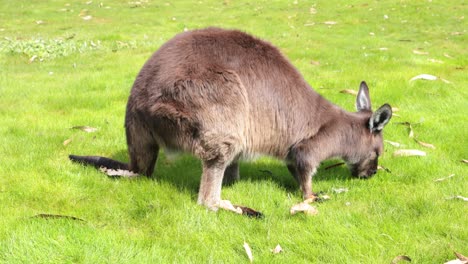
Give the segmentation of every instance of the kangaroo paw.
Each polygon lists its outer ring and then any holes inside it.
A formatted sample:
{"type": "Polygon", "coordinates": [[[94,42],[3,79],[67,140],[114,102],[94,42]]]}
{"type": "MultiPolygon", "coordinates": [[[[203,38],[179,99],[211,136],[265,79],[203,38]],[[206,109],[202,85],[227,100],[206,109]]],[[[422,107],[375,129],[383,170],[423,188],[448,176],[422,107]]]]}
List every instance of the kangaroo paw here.
{"type": "Polygon", "coordinates": [[[311,203],[315,202],[320,203],[330,199],[330,196],[321,191],[322,192],[314,193],[308,197],[304,200],[304,203],[311,203]]]}
{"type": "Polygon", "coordinates": [[[247,207],[242,206],[234,205],[228,200],[221,200],[219,204],[219,208],[220,208],[237,213],[238,214],[246,215],[247,216],[257,218],[262,218],[263,216],[263,214],[262,213],[247,207]]]}

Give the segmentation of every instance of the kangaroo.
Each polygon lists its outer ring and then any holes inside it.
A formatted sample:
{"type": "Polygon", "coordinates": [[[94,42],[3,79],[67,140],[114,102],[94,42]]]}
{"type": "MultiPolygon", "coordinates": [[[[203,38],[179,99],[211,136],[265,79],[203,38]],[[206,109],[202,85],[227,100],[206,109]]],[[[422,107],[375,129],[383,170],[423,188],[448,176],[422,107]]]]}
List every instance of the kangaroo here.
{"type": "Polygon", "coordinates": [[[310,202],[318,200],[312,189],[312,178],[321,161],[334,157],[342,158],[348,165],[353,175],[362,178],[369,178],[377,172],[378,157],[383,153],[382,130],[392,117],[392,109],[387,103],[372,113],[368,86],[362,81],[356,100],[356,112],[348,112],[326,100],[309,86],[300,73],[272,44],[240,31],[215,28],[208,28],[180,33],[161,46],[144,65],[135,80],[127,104],[125,122],[126,136],[130,160],[129,164],[97,156],[68,156],[73,161],[113,169],[121,169],[148,176],[153,174],[160,148],[191,153],[202,161],[202,171],[197,203],[216,211],[221,208],[244,214],[261,214],[244,206],[233,206],[230,201],[221,199],[222,183],[236,181],[239,177],[238,160],[259,154],[272,156],[285,161],[289,171],[298,182],[305,201],[310,202]]]}

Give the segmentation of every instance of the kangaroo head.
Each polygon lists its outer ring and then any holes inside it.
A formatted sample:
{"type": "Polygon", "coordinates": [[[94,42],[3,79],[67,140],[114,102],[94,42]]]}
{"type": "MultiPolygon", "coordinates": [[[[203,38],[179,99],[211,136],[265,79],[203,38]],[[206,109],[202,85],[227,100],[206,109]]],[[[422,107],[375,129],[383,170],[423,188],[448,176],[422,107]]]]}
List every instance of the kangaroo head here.
{"type": "Polygon", "coordinates": [[[384,127],[389,121],[392,115],[392,110],[389,104],[385,104],[374,112],[371,109],[371,101],[369,95],[369,90],[365,82],[362,82],[356,100],[356,107],[358,112],[362,118],[360,122],[355,128],[352,144],[353,148],[345,159],[351,171],[352,175],[361,178],[368,178],[372,176],[377,172],[379,156],[383,154],[383,140],[382,131],[384,127]]]}

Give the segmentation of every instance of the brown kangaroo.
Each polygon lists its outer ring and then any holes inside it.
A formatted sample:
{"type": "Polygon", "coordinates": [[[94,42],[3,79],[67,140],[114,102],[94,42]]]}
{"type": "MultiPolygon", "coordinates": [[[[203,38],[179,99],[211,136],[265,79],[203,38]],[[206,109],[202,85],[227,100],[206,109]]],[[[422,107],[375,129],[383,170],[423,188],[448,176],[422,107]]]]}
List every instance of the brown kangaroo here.
{"type": "Polygon", "coordinates": [[[126,164],[103,157],[70,155],[71,160],[100,167],[128,170],[148,176],[152,176],[160,147],[170,150],[189,152],[201,159],[203,170],[197,202],[213,210],[223,208],[246,214],[253,212],[247,207],[232,206],[228,200],[221,200],[222,181],[229,182],[239,178],[238,160],[258,154],[270,155],[286,161],[287,167],[299,184],[306,202],[317,198],[312,191],[312,177],[321,161],[334,157],[339,157],[346,161],[353,175],[366,179],[376,173],[378,158],[383,152],[382,130],[393,114],[391,108],[387,103],[372,113],[368,88],[365,82],[361,83],[356,102],[357,113],[348,112],[329,102],[312,89],[292,64],[271,44],[240,31],[209,28],[181,33],[163,45],[145,64],[136,78],[128,100],[125,123],[130,163],[126,164]]]}

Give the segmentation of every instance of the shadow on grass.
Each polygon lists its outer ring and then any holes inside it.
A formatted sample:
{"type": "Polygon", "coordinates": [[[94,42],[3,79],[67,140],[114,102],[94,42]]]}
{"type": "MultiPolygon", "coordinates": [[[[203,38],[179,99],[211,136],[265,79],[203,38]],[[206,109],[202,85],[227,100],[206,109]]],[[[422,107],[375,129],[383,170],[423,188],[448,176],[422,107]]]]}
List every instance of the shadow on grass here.
{"type": "MultiPolygon", "coordinates": [[[[166,182],[174,186],[181,191],[188,191],[196,196],[199,187],[202,170],[200,160],[188,154],[182,154],[174,158],[169,158],[162,152],[160,152],[153,177],[149,178],[140,178],[166,182]]],[[[289,192],[295,192],[299,190],[299,186],[293,177],[289,172],[283,162],[268,158],[249,162],[245,161],[240,163],[240,181],[272,181],[278,185],[283,187],[289,192]]],[[[313,182],[328,181],[341,181],[353,178],[345,165],[334,167],[326,170],[326,167],[340,162],[336,160],[324,161],[313,178],[313,182]]],[[[128,162],[128,154],[126,150],[122,150],[112,155],[111,159],[128,162]]]]}

